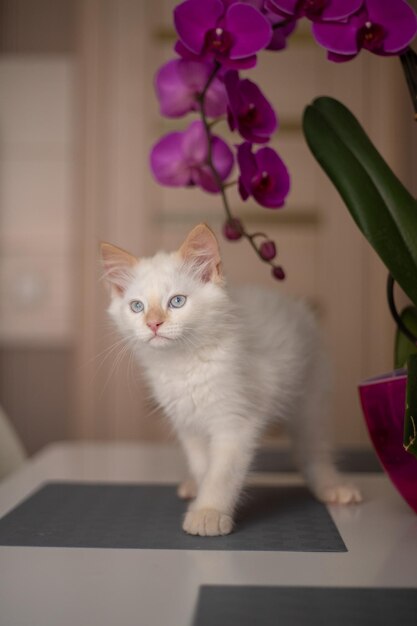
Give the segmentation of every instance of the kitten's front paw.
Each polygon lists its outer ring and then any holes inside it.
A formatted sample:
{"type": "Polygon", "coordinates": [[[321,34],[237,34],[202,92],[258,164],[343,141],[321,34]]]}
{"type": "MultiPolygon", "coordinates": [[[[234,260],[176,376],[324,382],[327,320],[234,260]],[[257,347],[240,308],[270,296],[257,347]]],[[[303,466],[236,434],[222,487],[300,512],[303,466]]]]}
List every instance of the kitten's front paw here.
{"type": "Polygon", "coordinates": [[[204,536],[211,536],[226,535],[232,532],[233,526],[233,519],[228,515],[223,514],[214,509],[201,509],[199,510],[191,510],[186,513],[183,524],[183,530],[189,534],[204,536]]]}
{"type": "Polygon", "coordinates": [[[319,500],[328,504],[355,504],[359,503],[363,500],[362,495],[359,489],[353,485],[338,485],[325,487],[319,490],[316,494],[319,500]]]}
{"type": "Polygon", "coordinates": [[[178,497],[185,500],[194,499],[197,495],[197,486],[196,482],[192,479],[188,479],[183,482],[178,486],[177,493],[178,497]]]}

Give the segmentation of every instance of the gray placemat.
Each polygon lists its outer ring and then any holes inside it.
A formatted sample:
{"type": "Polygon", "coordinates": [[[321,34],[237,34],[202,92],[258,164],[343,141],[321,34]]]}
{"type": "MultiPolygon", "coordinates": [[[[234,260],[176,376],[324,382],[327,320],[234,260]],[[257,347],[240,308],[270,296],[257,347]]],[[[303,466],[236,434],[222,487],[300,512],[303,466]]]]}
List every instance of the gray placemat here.
{"type": "Polygon", "coordinates": [[[325,506],[315,500],[305,487],[254,487],[248,490],[238,513],[236,531],[230,535],[222,537],[194,537],[182,532],[181,525],[186,506],[176,495],[176,489],[174,485],[128,484],[48,483],[0,520],[0,545],[106,548],[205,550],[225,550],[335,552],[347,551],[345,545],[325,506]]]}
{"type": "Polygon", "coordinates": [[[200,588],[193,626],[322,626],[326,624],[334,626],[417,626],[417,589],[306,587],[221,586],[204,586],[200,588]]]}
{"type": "MultiPolygon", "coordinates": [[[[379,473],[383,471],[382,468],[374,451],[370,449],[356,448],[345,448],[347,449],[338,450],[335,456],[336,465],[341,472],[358,473],[379,473]]],[[[293,472],[298,470],[294,462],[291,449],[281,449],[270,447],[265,447],[259,449],[253,462],[252,467],[252,471],[273,473],[278,472],[293,472]]]]}

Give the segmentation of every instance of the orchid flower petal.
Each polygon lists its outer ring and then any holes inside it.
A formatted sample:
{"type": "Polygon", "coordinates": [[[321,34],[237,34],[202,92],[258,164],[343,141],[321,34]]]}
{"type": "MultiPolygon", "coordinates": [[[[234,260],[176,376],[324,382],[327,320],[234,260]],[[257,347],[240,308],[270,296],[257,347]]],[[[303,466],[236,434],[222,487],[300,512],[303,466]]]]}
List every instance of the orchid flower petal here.
{"type": "Polygon", "coordinates": [[[272,10],[277,9],[285,15],[289,17],[295,15],[298,2],[298,0],[270,0],[267,4],[267,8],[272,10]]]}
{"type": "MultiPolygon", "coordinates": [[[[229,175],[233,167],[234,161],[233,154],[228,145],[219,137],[213,135],[212,142],[212,158],[213,164],[221,180],[224,181],[229,175]]],[[[211,169],[208,165],[201,166],[196,173],[196,184],[197,184],[206,191],[213,193],[219,192],[219,185],[211,169]]]]}
{"type": "Polygon", "coordinates": [[[206,160],[208,152],[208,143],[203,123],[199,119],[190,124],[188,128],[183,133],[182,150],[184,157],[190,165],[199,165],[206,160]]]}
{"type": "Polygon", "coordinates": [[[278,208],[282,206],[289,191],[290,185],[290,180],[287,168],[280,157],[272,148],[268,147],[262,148],[253,155],[251,143],[246,142],[238,147],[238,161],[240,169],[239,186],[239,192],[244,200],[250,195],[261,205],[267,208],[278,208]]]}
{"type": "Polygon", "coordinates": [[[299,18],[304,16],[315,22],[344,20],[358,11],[363,4],[363,0],[306,0],[302,1],[298,0],[267,0],[266,5],[268,9],[286,16],[287,18],[292,17],[299,18]]]}
{"type": "Polygon", "coordinates": [[[295,19],[287,23],[282,26],[274,28],[272,39],[267,47],[267,50],[276,51],[282,50],[286,48],[287,40],[288,36],[292,34],[295,29],[297,25],[297,21],[295,19]]]}
{"type": "Polygon", "coordinates": [[[234,39],[230,53],[230,59],[239,59],[253,55],[267,46],[272,38],[272,27],[266,18],[257,10],[252,6],[241,3],[230,5],[225,17],[225,27],[231,34],[234,39]]]}
{"type": "MultiPolygon", "coordinates": [[[[183,72],[181,70],[181,64],[187,64],[188,71],[192,71],[192,65],[198,65],[194,62],[185,61],[181,59],[175,59],[162,66],[158,72],[155,81],[155,88],[160,105],[161,114],[167,117],[180,117],[192,110],[195,104],[195,95],[187,80],[184,80],[183,72]]],[[[203,74],[201,82],[202,87],[207,75],[206,69],[200,64],[198,64],[202,70],[203,74]]]]}
{"type": "Polygon", "coordinates": [[[242,137],[253,143],[266,143],[277,128],[277,119],[274,110],[257,85],[248,79],[239,80],[237,72],[230,71],[226,73],[225,80],[226,89],[229,100],[229,125],[231,129],[237,128],[242,137]]]}
{"type": "Polygon", "coordinates": [[[271,182],[271,186],[267,190],[259,189],[253,190],[253,196],[261,205],[270,208],[276,208],[283,205],[290,188],[290,180],[287,168],[282,160],[272,148],[266,147],[260,149],[255,155],[259,171],[265,172],[269,175],[271,182]]]}
{"type": "Polygon", "coordinates": [[[325,5],[322,12],[320,16],[320,20],[327,21],[331,21],[344,20],[358,11],[363,3],[363,0],[332,0],[327,4],[325,5]]]}
{"type": "Polygon", "coordinates": [[[188,184],[190,179],[189,169],[183,158],[182,149],[182,133],[177,132],[167,134],[163,137],[153,146],[150,157],[151,170],[154,176],[159,183],[169,186],[184,186],[188,184]]]}
{"type": "Polygon", "coordinates": [[[367,0],[366,5],[369,21],[382,26],[385,31],[385,36],[382,47],[383,50],[390,53],[397,53],[403,51],[411,42],[414,38],[417,32],[417,16],[413,9],[403,0],[397,0],[393,3],[392,0],[367,0]]]}
{"type": "Polygon", "coordinates": [[[239,184],[239,191],[243,200],[246,200],[249,196],[251,192],[251,180],[256,176],[258,169],[255,157],[252,152],[252,147],[250,143],[246,141],[238,146],[237,151],[237,158],[240,171],[239,184]]]}
{"type": "Polygon", "coordinates": [[[313,35],[318,43],[331,52],[346,55],[354,55],[360,50],[357,33],[360,27],[365,23],[366,19],[357,17],[349,19],[347,23],[330,22],[313,23],[313,35]]]}
{"type": "Polygon", "coordinates": [[[199,0],[186,0],[174,9],[174,22],[176,30],[184,46],[197,55],[201,53],[204,46],[206,34],[208,30],[215,27],[218,19],[221,17],[224,11],[224,6],[221,0],[204,0],[204,3],[199,0]]]}

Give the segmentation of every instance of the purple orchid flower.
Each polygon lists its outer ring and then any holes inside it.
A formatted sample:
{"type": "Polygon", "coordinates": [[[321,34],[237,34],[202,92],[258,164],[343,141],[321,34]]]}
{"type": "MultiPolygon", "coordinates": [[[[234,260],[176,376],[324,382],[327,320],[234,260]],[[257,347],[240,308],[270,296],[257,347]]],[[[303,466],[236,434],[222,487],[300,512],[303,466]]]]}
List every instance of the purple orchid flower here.
{"type": "Polygon", "coordinates": [[[237,157],[240,170],[239,185],[239,193],[244,201],[251,196],[261,205],[267,208],[278,208],[283,205],[290,188],[290,180],[288,171],[282,160],[272,148],[266,147],[259,149],[256,153],[252,153],[252,147],[249,142],[245,142],[238,147],[237,157]]]}
{"type": "Polygon", "coordinates": [[[272,11],[268,9],[267,0],[238,0],[244,3],[252,6],[262,13],[269,21],[273,30],[272,38],[265,50],[278,51],[286,48],[286,39],[294,30],[297,24],[297,19],[290,19],[287,15],[281,14],[276,11],[272,11]]]}
{"type": "Polygon", "coordinates": [[[266,49],[272,51],[279,51],[285,49],[287,44],[287,38],[292,34],[295,29],[297,25],[297,20],[290,20],[290,21],[281,23],[273,22],[273,35],[270,43],[266,49]]]}
{"type": "Polygon", "coordinates": [[[349,18],[346,22],[336,23],[317,23],[313,25],[313,33],[318,43],[327,49],[329,59],[338,62],[349,60],[355,57],[362,48],[379,55],[385,56],[403,53],[417,33],[417,17],[413,9],[403,0],[366,0],[361,11],[349,18]]]}
{"type": "Polygon", "coordinates": [[[224,66],[234,68],[246,68],[253,67],[256,63],[256,53],[268,45],[272,37],[272,28],[267,19],[253,6],[239,2],[222,2],[222,0],[186,0],[174,9],[174,23],[180,39],[176,46],[176,51],[184,58],[192,59],[197,57],[212,58],[224,66]]]}
{"type": "MultiPolygon", "coordinates": [[[[155,87],[160,105],[161,114],[167,117],[174,118],[180,117],[191,111],[198,111],[200,107],[197,97],[203,90],[213,69],[213,63],[180,59],[174,59],[162,66],[156,75],[155,87]]],[[[227,98],[224,83],[216,77],[211,83],[206,93],[205,100],[205,112],[208,117],[215,117],[225,114],[227,107],[227,98]]]]}
{"type": "Polygon", "coordinates": [[[228,114],[229,125],[231,130],[237,129],[242,137],[253,143],[264,143],[268,142],[272,134],[277,129],[277,119],[274,110],[257,85],[248,79],[240,80],[237,70],[229,70],[225,76],[225,85],[229,101],[228,114]]]}
{"type": "Polygon", "coordinates": [[[276,13],[286,19],[297,19],[305,17],[314,22],[344,20],[357,11],[358,11],[364,0],[266,0],[265,5],[268,10],[276,13]]]}
{"type": "MultiPolygon", "coordinates": [[[[203,122],[194,120],[185,131],[169,133],[163,137],[153,146],[150,157],[151,169],[155,178],[159,183],[169,186],[177,187],[198,185],[206,191],[214,193],[219,191],[219,186],[207,163],[208,153],[208,143],[203,122]]],[[[229,175],[232,169],[234,160],[232,152],[227,144],[219,136],[212,136],[211,153],[212,160],[221,180],[224,181],[229,175]]]]}

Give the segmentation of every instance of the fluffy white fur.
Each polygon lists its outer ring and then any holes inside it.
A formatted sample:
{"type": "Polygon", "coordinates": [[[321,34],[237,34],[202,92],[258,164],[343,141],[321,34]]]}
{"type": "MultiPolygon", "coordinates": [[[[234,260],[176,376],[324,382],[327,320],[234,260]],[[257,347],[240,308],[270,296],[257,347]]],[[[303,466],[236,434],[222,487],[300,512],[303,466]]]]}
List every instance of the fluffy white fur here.
{"type": "Polygon", "coordinates": [[[171,254],[160,252],[153,257],[139,260],[107,243],[102,255],[107,276],[113,287],[109,312],[122,335],[130,340],[134,351],[143,368],[155,398],[169,418],[187,456],[191,479],[179,486],[179,497],[194,498],[184,519],[183,528],[187,533],[203,535],[227,534],[232,530],[234,512],[259,438],[271,420],[286,420],[292,436],[300,468],[314,494],[323,501],[345,503],[358,502],[361,496],[356,488],[341,484],[330,458],[324,423],[327,413],[327,366],[315,320],[305,305],[281,294],[277,287],[271,292],[258,288],[227,290],[223,282],[217,244],[211,231],[203,224],[192,231],[180,250],[171,254]],[[177,310],[168,306],[170,299],[177,294],[187,296],[186,304],[177,310]],[[144,310],[138,314],[131,310],[130,303],[136,300],[143,302],[144,310]],[[158,323],[157,332],[148,325],[151,316],[153,324],[158,323]]]}

